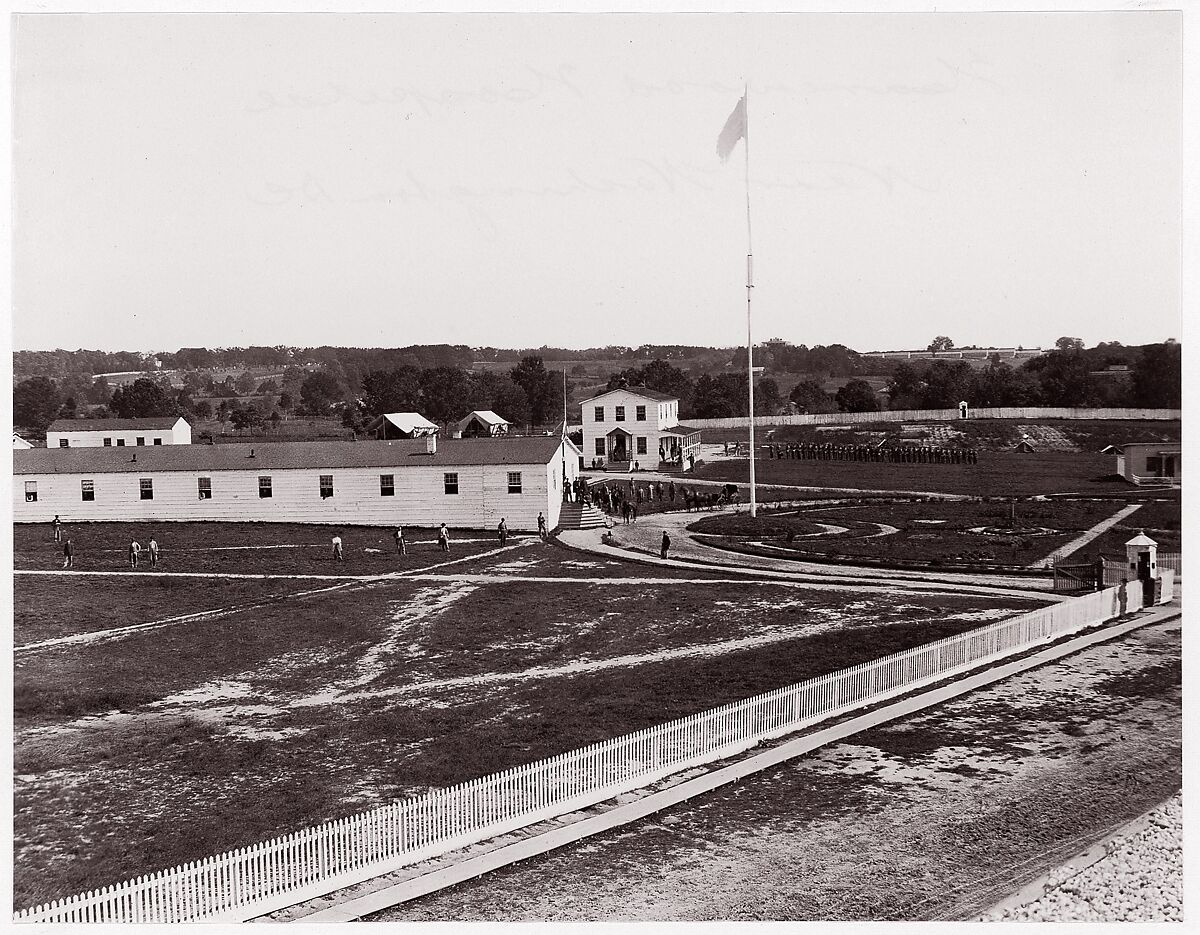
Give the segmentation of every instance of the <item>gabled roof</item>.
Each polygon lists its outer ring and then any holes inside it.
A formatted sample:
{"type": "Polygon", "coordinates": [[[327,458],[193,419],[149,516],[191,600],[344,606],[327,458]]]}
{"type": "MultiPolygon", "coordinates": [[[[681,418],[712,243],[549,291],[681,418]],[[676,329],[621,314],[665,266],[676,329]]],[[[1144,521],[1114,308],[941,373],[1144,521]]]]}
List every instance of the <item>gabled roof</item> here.
{"type": "Polygon", "coordinates": [[[126,419],[57,419],[48,427],[47,432],[71,432],[86,431],[90,432],[171,429],[181,420],[180,416],[126,419]]]}
{"type": "Polygon", "coordinates": [[[430,466],[444,467],[488,465],[543,465],[552,462],[564,440],[553,436],[504,436],[495,438],[438,440],[436,453],[428,454],[425,439],[312,442],[281,442],[130,447],[102,447],[40,448],[13,451],[13,474],[77,474],[127,472],[244,470],[263,472],[294,469],[403,468],[430,466]]]}
{"type": "Polygon", "coordinates": [[[509,425],[510,423],[492,411],[488,410],[478,410],[472,412],[458,422],[458,426],[464,426],[469,423],[472,419],[476,419],[486,425],[509,425]]]}
{"type": "Polygon", "coordinates": [[[418,429],[438,429],[437,424],[430,421],[418,413],[414,412],[397,412],[383,414],[371,423],[372,427],[377,426],[382,420],[386,420],[399,430],[405,432],[411,432],[418,429]]]}
{"type": "Polygon", "coordinates": [[[615,392],[624,392],[656,401],[677,401],[678,397],[667,394],[642,386],[627,386],[604,391],[604,392],[584,400],[581,402],[586,403],[615,392]]]}

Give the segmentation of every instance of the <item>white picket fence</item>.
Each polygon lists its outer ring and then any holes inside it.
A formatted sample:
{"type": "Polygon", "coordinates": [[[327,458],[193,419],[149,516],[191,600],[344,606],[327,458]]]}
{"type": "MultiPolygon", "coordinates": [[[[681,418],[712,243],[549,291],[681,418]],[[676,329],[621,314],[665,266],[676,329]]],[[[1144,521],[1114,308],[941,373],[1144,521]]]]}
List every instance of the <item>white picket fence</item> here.
{"type": "Polygon", "coordinates": [[[1116,587],[1089,594],[738,702],[550,758],[237,850],[16,913],[20,922],[126,922],[243,921],[525,826],[592,805],[686,769],[739,753],[765,740],[805,728],[831,716],[933,683],[1141,607],[1141,589],[1130,585],[1123,608],[1116,587]]]}
{"type": "MultiPolygon", "coordinates": [[[[1077,408],[997,407],[993,408],[972,408],[968,410],[968,420],[993,419],[1038,421],[1043,420],[1156,420],[1176,421],[1181,419],[1181,409],[1077,408]]],[[[755,426],[812,425],[845,425],[882,422],[930,422],[959,421],[961,417],[958,408],[919,410],[889,410],[870,412],[849,412],[764,416],[755,416],[755,426]]],[[[687,418],[688,425],[703,429],[731,429],[748,427],[748,417],[702,419],[687,418]]]]}

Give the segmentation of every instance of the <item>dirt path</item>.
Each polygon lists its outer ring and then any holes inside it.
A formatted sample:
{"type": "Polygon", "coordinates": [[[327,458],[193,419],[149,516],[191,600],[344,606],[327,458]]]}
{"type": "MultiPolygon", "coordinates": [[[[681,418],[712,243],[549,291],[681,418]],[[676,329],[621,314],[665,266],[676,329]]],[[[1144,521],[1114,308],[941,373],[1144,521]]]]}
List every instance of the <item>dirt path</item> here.
{"type": "Polygon", "coordinates": [[[1053,563],[1056,558],[1067,556],[1084,547],[1108,530],[1142,507],[1142,503],[1137,503],[1126,506],[1110,517],[1098,523],[1070,542],[1056,549],[1042,559],[1027,566],[1032,569],[1041,568],[1053,563]]]}
{"type": "Polygon", "coordinates": [[[901,920],[968,919],[1178,790],[1181,780],[1180,626],[1178,620],[1152,626],[1011,679],[920,716],[858,734],[852,739],[632,825],[374,916],[368,921],[494,921],[901,920]]]}

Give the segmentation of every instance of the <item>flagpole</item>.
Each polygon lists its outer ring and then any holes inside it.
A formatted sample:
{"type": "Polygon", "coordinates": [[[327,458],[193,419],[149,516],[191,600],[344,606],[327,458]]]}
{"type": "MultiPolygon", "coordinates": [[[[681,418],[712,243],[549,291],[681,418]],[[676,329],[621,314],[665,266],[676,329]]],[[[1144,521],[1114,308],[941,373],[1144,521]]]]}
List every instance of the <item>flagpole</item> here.
{"type": "Polygon", "coordinates": [[[748,250],[747,257],[747,345],[749,413],[749,468],[750,502],[749,513],[752,518],[756,516],[754,388],[753,344],[751,326],[751,298],[753,286],[752,242],[749,176],[749,151],[748,82],[744,89],[745,111],[745,129],[744,136],[747,237],[748,250]]]}

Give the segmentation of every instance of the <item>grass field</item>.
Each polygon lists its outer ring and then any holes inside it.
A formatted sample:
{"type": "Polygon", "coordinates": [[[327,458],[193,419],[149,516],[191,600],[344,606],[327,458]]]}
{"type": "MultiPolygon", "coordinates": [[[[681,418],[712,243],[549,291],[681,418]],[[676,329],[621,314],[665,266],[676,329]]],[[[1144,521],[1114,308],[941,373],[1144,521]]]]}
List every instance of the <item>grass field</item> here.
{"type": "MultiPolygon", "coordinates": [[[[235,583],[163,576],[18,576],[17,642],[71,634],[73,617],[110,619],[121,624],[154,623],[175,610],[219,609],[221,588],[228,587],[228,613],[17,653],[14,676],[15,904],[24,906],[249,843],[401,796],[524,763],[970,628],[1035,605],[1019,599],[821,589],[778,583],[713,584],[699,571],[686,580],[638,565],[623,566],[537,543],[447,568],[436,581],[389,577],[339,582],[282,579],[235,583]]],[[[176,530],[191,542],[225,543],[256,536],[238,527],[198,526],[176,530]]],[[[277,565],[273,550],[250,550],[239,559],[249,572],[277,565]]],[[[119,543],[127,533],[115,525],[104,533],[119,543]]],[[[37,564],[19,543],[17,562],[37,564]]]]}
{"type": "MultiPolygon", "coordinates": [[[[1114,459],[1108,455],[1061,452],[1023,453],[982,451],[976,465],[866,463],[843,461],[814,461],[783,459],[756,459],[757,483],[838,488],[932,492],[996,497],[1033,496],[1072,492],[1088,496],[1135,490],[1127,482],[1113,477],[1114,459]]],[[[696,477],[746,484],[749,466],[746,458],[704,464],[697,468],[696,477]]]]}
{"type": "MultiPolygon", "coordinates": [[[[402,557],[395,554],[392,528],[375,526],[331,526],[273,523],[163,523],[159,524],[81,523],[64,526],[64,534],[72,537],[76,550],[74,565],[78,570],[129,571],[128,548],[131,537],[137,539],[144,551],[151,536],[155,537],[161,550],[158,571],[243,574],[316,575],[366,575],[408,571],[487,552],[499,546],[492,531],[451,529],[451,553],[439,552],[434,529],[404,528],[410,554],[402,557]],[[335,532],[342,536],[345,560],[339,563],[332,558],[331,540],[335,532]]],[[[61,546],[53,542],[49,525],[18,525],[14,527],[14,562],[17,569],[48,569],[62,566],[61,546]]],[[[138,571],[148,571],[148,556],[143,552],[138,571]]],[[[510,542],[522,541],[510,535],[510,542]]]]}

